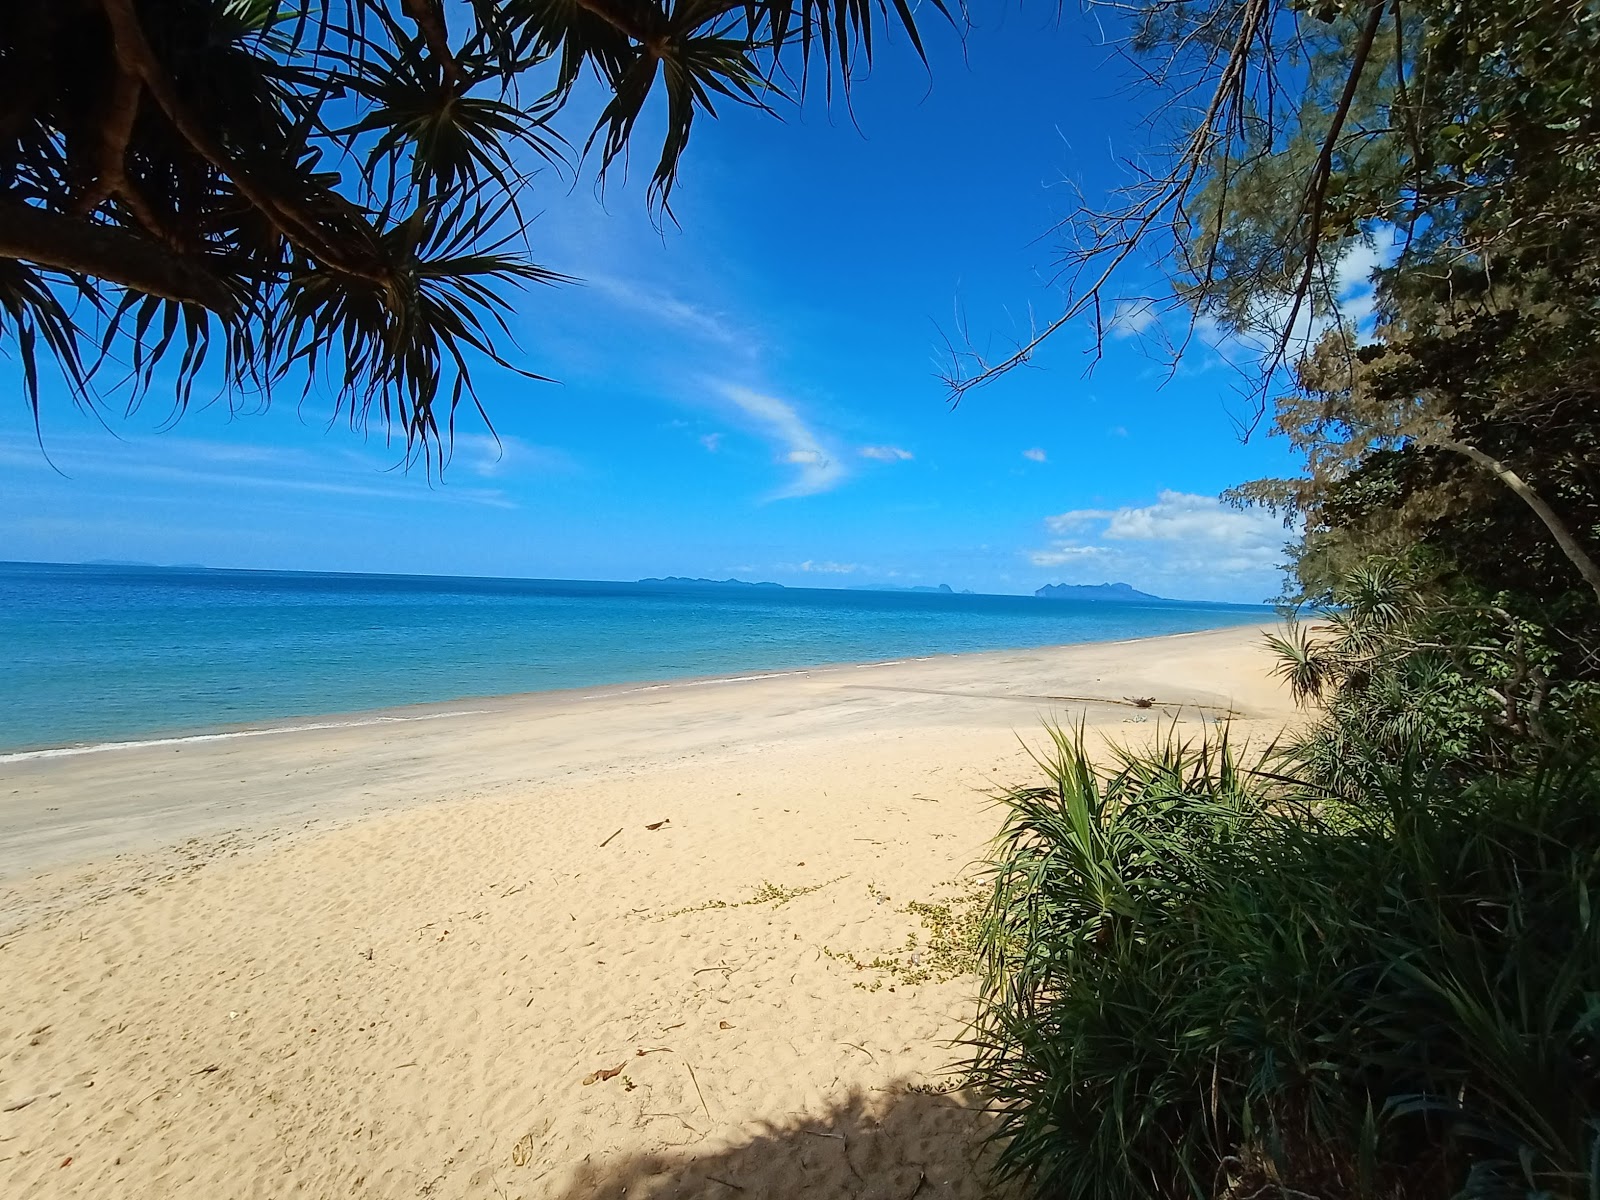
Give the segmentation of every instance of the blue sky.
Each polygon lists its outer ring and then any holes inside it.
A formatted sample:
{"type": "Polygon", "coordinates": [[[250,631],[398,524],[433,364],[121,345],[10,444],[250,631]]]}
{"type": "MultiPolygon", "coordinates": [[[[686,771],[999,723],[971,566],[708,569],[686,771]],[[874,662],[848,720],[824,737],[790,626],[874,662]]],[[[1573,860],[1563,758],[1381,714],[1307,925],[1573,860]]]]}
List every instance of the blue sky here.
{"type": "Polygon", "coordinates": [[[1050,230],[1072,207],[1068,178],[1094,197],[1118,180],[1117,156],[1137,152],[1139,106],[1098,44],[1099,31],[1069,6],[1059,25],[1046,12],[992,15],[965,40],[930,30],[930,73],[901,44],[888,46],[853,95],[853,114],[814,103],[782,122],[739,111],[697,125],[674,203],[680,227],[658,231],[645,208],[642,184],[653,155],[641,141],[635,181],[613,179],[598,199],[591,175],[535,183],[532,246],[541,264],[582,277],[583,285],[521,293],[514,324],[525,364],[561,382],[542,385],[484,368],[478,382],[503,448],[467,420],[443,482],[395,470],[397,450],[327,422],[327,409],[292,393],[266,411],[193,410],[173,425],[158,393],[134,416],[98,422],[47,396],[42,457],[12,360],[0,365],[0,558],[63,561],[113,558],[237,567],[620,579],[669,574],[763,579],[804,586],[930,585],[1024,593],[1046,583],[1119,581],[1172,597],[1257,601],[1277,593],[1284,531],[1272,517],[1220,507],[1215,494],[1238,481],[1295,469],[1279,439],[1238,437],[1236,378],[1202,348],[1171,378],[1135,337],[1113,337],[1103,361],[1086,377],[1088,330],[1068,331],[1033,364],[950,409],[937,378],[943,338],[963,320],[977,342],[997,349],[1060,306],[1049,280],[1059,247],[1050,230]]]}

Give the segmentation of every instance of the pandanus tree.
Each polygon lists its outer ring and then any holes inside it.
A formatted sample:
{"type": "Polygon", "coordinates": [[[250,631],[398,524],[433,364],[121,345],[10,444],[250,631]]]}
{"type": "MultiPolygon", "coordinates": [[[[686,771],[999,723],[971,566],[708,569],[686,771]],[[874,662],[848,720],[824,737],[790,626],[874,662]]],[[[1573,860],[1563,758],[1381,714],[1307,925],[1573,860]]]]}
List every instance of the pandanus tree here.
{"type": "Polygon", "coordinates": [[[694,122],[728,102],[770,110],[814,82],[843,87],[892,24],[923,54],[910,0],[336,0],[280,7],[276,0],[7,0],[0,8],[0,335],[20,372],[24,396],[38,418],[41,370],[54,365],[78,399],[89,404],[110,385],[134,400],[159,385],[185,406],[197,386],[265,397],[284,385],[327,388],[337,414],[362,427],[371,419],[426,462],[446,453],[452,419],[463,402],[476,406],[472,369],[487,363],[531,375],[510,344],[508,294],[523,284],[561,282],[563,275],[530,259],[522,216],[525,192],[540,166],[595,158],[600,174],[625,156],[642,115],[655,106],[663,132],[650,185],[651,202],[665,214],[694,122]],[[563,137],[558,119],[578,94],[598,97],[599,121],[578,139],[563,137]]]}

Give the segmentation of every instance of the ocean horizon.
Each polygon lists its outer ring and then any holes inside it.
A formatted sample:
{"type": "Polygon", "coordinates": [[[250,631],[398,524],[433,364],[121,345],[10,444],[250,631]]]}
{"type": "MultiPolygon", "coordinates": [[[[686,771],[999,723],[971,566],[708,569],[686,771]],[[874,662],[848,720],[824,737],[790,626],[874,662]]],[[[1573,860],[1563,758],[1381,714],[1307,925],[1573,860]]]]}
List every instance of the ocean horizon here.
{"type": "Polygon", "coordinates": [[[6,686],[0,690],[0,754],[210,733],[231,727],[514,694],[817,667],[833,664],[1158,636],[1260,621],[1272,617],[1271,606],[1162,600],[1092,601],[950,592],[708,585],[696,582],[555,580],[248,570],[115,564],[60,564],[0,562],[0,637],[6,686]]]}

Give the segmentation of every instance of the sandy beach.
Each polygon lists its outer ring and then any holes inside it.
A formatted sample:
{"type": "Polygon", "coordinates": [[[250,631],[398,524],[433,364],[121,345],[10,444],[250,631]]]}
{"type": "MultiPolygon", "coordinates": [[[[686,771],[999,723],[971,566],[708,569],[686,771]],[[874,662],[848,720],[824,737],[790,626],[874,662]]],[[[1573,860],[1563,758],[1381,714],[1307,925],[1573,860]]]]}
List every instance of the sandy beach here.
{"type": "Polygon", "coordinates": [[[1088,724],[1098,736],[1138,743],[1168,719],[1195,735],[1221,718],[1264,745],[1292,715],[1287,696],[1269,679],[1259,626],[1172,637],[463,702],[87,753],[0,757],[0,1195],[124,1197],[367,1196],[512,1197],[976,1197],[990,1194],[981,1170],[984,1117],[951,1073],[974,982],[933,971],[925,906],[957,901],[997,822],[993,791],[1034,777],[1025,747],[1046,719],[1088,724]]]}

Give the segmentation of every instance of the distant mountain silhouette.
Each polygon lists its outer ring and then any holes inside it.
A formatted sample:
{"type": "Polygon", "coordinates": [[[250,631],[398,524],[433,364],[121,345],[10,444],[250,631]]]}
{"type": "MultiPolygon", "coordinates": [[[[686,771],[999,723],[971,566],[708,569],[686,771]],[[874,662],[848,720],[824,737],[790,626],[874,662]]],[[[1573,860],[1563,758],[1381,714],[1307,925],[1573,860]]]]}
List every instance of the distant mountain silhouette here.
{"type": "MultiPolygon", "coordinates": [[[[855,585],[848,589],[858,591],[902,592],[946,594],[958,594],[947,583],[937,585],[915,585],[903,586],[881,585],[855,585]]],[[[959,594],[972,594],[968,590],[959,594]]]]}
{"type": "Polygon", "coordinates": [[[675,577],[647,578],[637,581],[642,584],[658,584],[691,585],[712,587],[781,588],[785,585],[771,582],[748,582],[732,578],[725,580],[715,580],[703,578],[675,577]]]}
{"type": "Polygon", "coordinates": [[[1163,598],[1140,591],[1123,582],[1094,585],[1069,585],[1065,584],[1047,585],[1036,590],[1035,596],[1048,599],[1069,599],[1099,601],[1121,601],[1158,600],[1163,598]]]}

